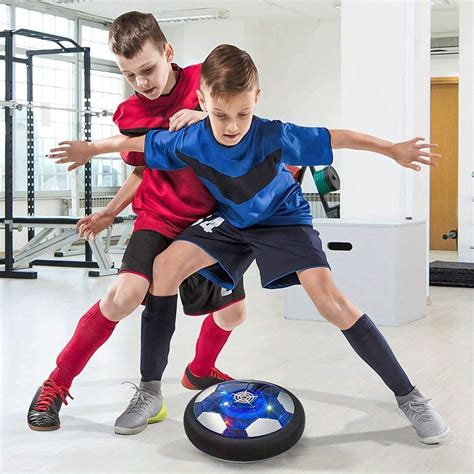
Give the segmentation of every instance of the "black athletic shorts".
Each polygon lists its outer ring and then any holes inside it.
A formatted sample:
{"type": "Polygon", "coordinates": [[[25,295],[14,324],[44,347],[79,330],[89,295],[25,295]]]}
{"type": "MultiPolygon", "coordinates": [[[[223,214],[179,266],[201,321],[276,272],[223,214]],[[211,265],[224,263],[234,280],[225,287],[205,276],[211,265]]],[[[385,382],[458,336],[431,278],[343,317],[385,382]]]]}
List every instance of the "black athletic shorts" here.
{"type": "MultiPolygon", "coordinates": [[[[179,289],[184,312],[188,315],[200,315],[217,311],[245,298],[245,293],[242,278],[232,292],[216,284],[196,273],[187,278],[181,285],[179,289]]],[[[147,279],[151,282],[153,273],[153,265],[155,257],[165,250],[173,241],[157,232],[149,230],[138,230],[132,234],[123,257],[122,264],[119,273],[131,273],[139,275],[147,279]]]]}
{"type": "Polygon", "coordinates": [[[213,215],[186,229],[177,239],[190,242],[198,246],[217,261],[217,263],[198,272],[219,285],[229,289],[234,288],[255,258],[260,271],[262,287],[270,289],[282,288],[300,284],[296,272],[309,268],[322,267],[330,268],[326,258],[318,232],[309,225],[267,226],[255,226],[244,229],[237,229],[220,217],[213,215]]]}

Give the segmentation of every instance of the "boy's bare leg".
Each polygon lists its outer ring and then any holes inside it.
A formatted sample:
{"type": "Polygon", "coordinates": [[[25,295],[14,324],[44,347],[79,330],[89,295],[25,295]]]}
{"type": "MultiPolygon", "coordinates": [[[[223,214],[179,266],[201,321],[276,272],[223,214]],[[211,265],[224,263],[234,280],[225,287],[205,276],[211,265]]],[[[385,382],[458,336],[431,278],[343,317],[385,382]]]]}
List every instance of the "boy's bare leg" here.
{"type": "MultiPolygon", "coordinates": [[[[167,417],[166,409],[161,392],[161,380],[163,372],[167,364],[171,339],[174,332],[175,324],[177,298],[175,294],[160,296],[154,295],[152,288],[147,297],[145,309],[142,316],[141,341],[141,360],[140,365],[142,376],[140,383],[129,405],[117,419],[114,426],[115,433],[123,435],[134,434],[144,430],[148,424],[163,421],[167,417]]],[[[182,251],[179,245],[173,244],[169,248],[172,257],[167,258],[168,250],[159,255],[156,259],[156,265],[163,261],[163,275],[170,276],[174,273],[167,268],[168,261],[171,269],[180,268],[186,272],[185,266],[179,257],[183,257],[187,263],[192,260],[187,251],[182,251]],[[176,246],[178,250],[173,250],[176,246]]],[[[153,278],[166,279],[162,274],[155,273],[153,278]]],[[[239,315],[240,313],[234,310],[225,310],[224,314],[230,312],[239,315]]],[[[185,277],[178,274],[176,282],[185,277]]],[[[179,282],[172,289],[176,293],[179,282]]],[[[207,260],[203,263],[207,266],[207,260]]]]}
{"type": "MultiPolygon", "coordinates": [[[[214,363],[233,329],[245,320],[245,307],[243,301],[234,304],[209,316],[204,320],[196,347],[196,357],[186,370],[182,382],[186,388],[198,389],[209,383],[211,379],[215,379],[214,383],[230,378],[215,368],[214,363]],[[196,372],[191,372],[190,367],[196,372]]],[[[149,292],[153,295],[176,299],[179,286],[184,279],[201,269],[214,264],[216,260],[211,257],[199,247],[187,241],[175,241],[167,250],[156,257],[154,266],[153,281],[149,292]]],[[[166,305],[166,299],[162,299],[163,304],[166,305]]],[[[162,308],[166,312],[166,307],[162,308]]]]}
{"type": "Polygon", "coordinates": [[[342,330],[350,328],[364,313],[350,302],[340,290],[336,286],[330,270],[326,268],[314,268],[300,272],[298,276],[303,287],[322,316],[342,330]]]}
{"type": "Polygon", "coordinates": [[[326,268],[313,268],[299,272],[298,276],[302,285],[321,315],[340,329],[354,350],[382,379],[387,386],[391,389],[396,397],[398,405],[408,418],[417,432],[419,438],[423,443],[432,444],[438,443],[449,434],[449,428],[442,418],[434,409],[428,400],[413,386],[397,360],[388,343],[369,317],[351,303],[335,285],[330,270],[326,268]]]}
{"type": "Polygon", "coordinates": [[[226,331],[231,331],[240,325],[245,321],[246,317],[246,309],[245,305],[243,301],[238,301],[230,306],[221,310],[215,312],[213,318],[216,324],[222,329],[226,331]]]}
{"type": "Polygon", "coordinates": [[[145,299],[149,286],[149,281],[144,277],[131,273],[124,272],[119,274],[111,286],[106,296],[99,303],[103,315],[112,321],[120,321],[132,313],[145,299]]]}
{"type": "Polygon", "coordinates": [[[73,380],[83,369],[92,356],[110,337],[118,321],[124,318],[140,305],[146,294],[149,284],[147,279],[134,274],[124,273],[118,275],[104,299],[96,302],[80,319],[72,337],[57,357],[56,367],[47,379],[36,392],[29,409],[27,418],[29,427],[34,430],[41,431],[57,430],[60,426],[59,411],[63,403],[67,404],[66,399],[73,380]]]}
{"type": "Polygon", "coordinates": [[[152,295],[159,296],[165,296],[176,295],[180,284],[189,276],[204,268],[214,264],[216,261],[199,247],[192,243],[180,240],[174,242],[163,252],[155,258],[153,269],[153,279],[149,290],[152,295]]]}
{"type": "MultiPolygon", "coordinates": [[[[114,428],[115,434],[130,435],[138,433],[144,430],[148,424],[163,421],[167,416],[166,408],[161,391],[161,378],[168,361],[168,357],[171,339],[175,329],[177,298],[177,289],[181,281],[173,286],[171,293],[157,296],[152,289],[157,285],[153,282],[149,288],[141,323],[141,344],[140,367],[142,376],[139,386],[135,387],[136,391],[128,406],[115,422],[114,428]]],[[[156,267],[162,260],[173,269],[177,267],[183,268],[184,264],[181,260],[181,253],[179,245],[177,251],[173,251],[174,243],[155,258],[152,282],[156,278],[167,281],[168,276],[178,278],[176,274],[163,265],[164,274],[156,273],[156,267]],[[165,257],[170,253],[170,258],[165,257]]],[[[192,257],[186,256],[188,261],[192,257]]]]}

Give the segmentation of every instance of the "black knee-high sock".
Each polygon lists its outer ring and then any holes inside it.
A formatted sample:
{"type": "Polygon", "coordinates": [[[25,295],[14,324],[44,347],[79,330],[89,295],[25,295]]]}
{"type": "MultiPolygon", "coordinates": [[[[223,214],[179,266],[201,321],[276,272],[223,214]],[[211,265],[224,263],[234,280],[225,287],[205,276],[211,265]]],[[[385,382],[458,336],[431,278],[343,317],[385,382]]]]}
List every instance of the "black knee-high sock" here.
{"type": "Polygon", "coordinates": [[[353,326],[346,330],[342,331],[344,335],[358,355],[381,377],[386,385],[393,391],[396,396],[402,396],[408,394],[414,387],[410,382],[406,374],[400,365],[386,340],[368,316],[364,314],[353,326]]]}
{"type": "Polygon", "coordinates": [[[175,330],[176,313],[177,305],[177,295],[167,296],[162,297],[158,296],[154,296],[148,293],[146,300],[145,308],[142,314],[141,325],[141,349],[140,368],[143,382],[155,380],[161,380],[163,372],[167,365],[171,339],[175,330]]]}

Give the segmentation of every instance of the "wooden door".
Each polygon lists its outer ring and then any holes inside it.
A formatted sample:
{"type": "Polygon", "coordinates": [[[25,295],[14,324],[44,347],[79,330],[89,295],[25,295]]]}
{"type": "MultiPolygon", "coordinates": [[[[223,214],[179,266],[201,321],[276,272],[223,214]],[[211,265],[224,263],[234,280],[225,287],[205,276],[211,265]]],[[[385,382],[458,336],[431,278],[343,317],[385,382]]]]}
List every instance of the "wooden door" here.
{"type": "Polygon", "coordinates": [[[430,185],[430,250],[456,250],[456,240],[442,240],[442,235],[458,227],[458,217],[457,213],[458,205],[458,78],[453,76],[448,78],[432,78],[431,83],[431,142],[439,145],[433,151],[443,155],[439,165],[431,168],[430,185]]]}

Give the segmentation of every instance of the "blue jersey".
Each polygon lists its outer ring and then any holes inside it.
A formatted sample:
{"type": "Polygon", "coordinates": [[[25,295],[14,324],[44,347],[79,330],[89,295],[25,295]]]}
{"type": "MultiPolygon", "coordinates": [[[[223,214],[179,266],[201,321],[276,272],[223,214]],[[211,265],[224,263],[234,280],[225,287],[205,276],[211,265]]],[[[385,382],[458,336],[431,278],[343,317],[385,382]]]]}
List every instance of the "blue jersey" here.
{"type": "Polygon", "coordinates": [[[145,144],[145,154],[147,167],[165,170],[176,170],[190,166],[217,201],[216,213],[238,228],[245,228],[256,225],[268,225],[272,226],[312,224],[312,218],[309,205],[303,196],[301,188],[284,164],[295,165],[330,165],[333,158],[329,131],[324,128],[301,127],[290,123],[285,123],[253,117],[250,129],[238,144],[231,146],[222,145],[214,138],[208,118],[174,133],[164,130],[154,130],[147,133],[145,144]]]}

